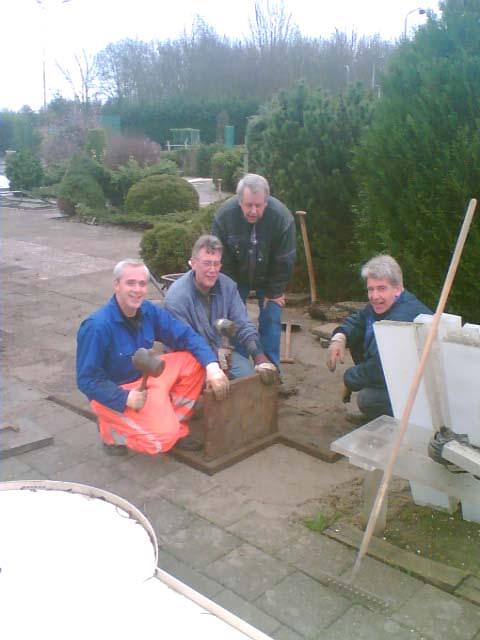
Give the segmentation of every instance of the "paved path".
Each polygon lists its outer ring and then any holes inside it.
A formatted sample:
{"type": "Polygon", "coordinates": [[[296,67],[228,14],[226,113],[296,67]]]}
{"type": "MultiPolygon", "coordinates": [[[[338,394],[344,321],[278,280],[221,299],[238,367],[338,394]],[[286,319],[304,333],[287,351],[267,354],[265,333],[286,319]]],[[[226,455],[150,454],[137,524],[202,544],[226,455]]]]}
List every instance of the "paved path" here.
{"type": "Polygon", "coordinates": [[[303,519],[316,513],[317,498],[340,482],[358,481],[358,471],[343,460],[331,465],[277,444],[210,478],[166,456],[152,458],[133,454],[124,459],[109,458],[101,450],[95,424],[47,400],[50,393],[75,392],[73,369],[76,330],[81,319],[105,301],[111,293],[111,269],[118,259],[137,256],[140,234],[115,228],[84,225],[56,217],[57,211],[2,210],[3,238],[0,265],[4,300],[0,347],[3,358],[2,395],[3,419],[16,420],[26,416],[54,434],[54,445],[1,461],[1,480],[42,478],[82,482],[112,491],[138,505],[151,521],[158,535],[161,567],[278,640],[316,638],[324,640],[375,639],[410,640],[480,640],[480,608],[367,557],[356,584],[377,596],[388,608],[368,603],[328,585],[328,576],[347,577],[355,559],[353,550],[304,528],[303,519]]]}

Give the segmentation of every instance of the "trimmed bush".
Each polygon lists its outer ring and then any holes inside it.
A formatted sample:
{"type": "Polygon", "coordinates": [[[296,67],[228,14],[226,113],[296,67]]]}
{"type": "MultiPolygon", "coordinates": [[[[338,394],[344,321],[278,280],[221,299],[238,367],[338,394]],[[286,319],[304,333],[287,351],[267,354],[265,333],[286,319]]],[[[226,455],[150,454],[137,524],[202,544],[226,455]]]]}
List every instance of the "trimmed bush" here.
{"type": "Polygon", "coordinates": [[[125,202],[125,207],[128,213],[142,213],[148,215],[159,215],[179,211],[194,210],[199,208],[199,197],[194,187],[185,180],[177,176],[165,175],[153,175],[141,180],[129,189],[125,202]]]}
{"type": "Polygon", "coordinates": [[[183,272],[188,270],[188,260],[191,254],[191,250],[194,240],[191,229],[188,225],[181,224],[170,222],[159,222],[152,229],[145,232],[141,241],[140,248],[140,254],[148,267],[157,278],[164,274],[171,273],[183,272]]]}
{"type": "Polygon", "coordinates": [[[104,129],[91,129],[87,131],[86,147],[86,151],[91,157],[99,162],[103,161],[105,153],[106,141],[106,135],[104,129]]]}
{"type": "Polygon", "coordinates": [[[224,150],[225,148],[223,144],[211,144],[209,145],[200,145],[197,150],[196,159],[196,168],[195,175],[199,177],[212,177],[212,158],[216,153],[224,150]]]}
{"type": "Polygon", "coordinates": [[[6,175],[10,182],[10,188],[13,190],[28,190],[41,185],[43,178],[43,170],[40,162],[29,150],[24,150],[8,156],[6,165],[6,175]]]}
{"type": "Polygon", "coordinates": [[[236,180],[243,167],[243,153],[242,149],[238,148],[218,152],[213,155],[211,162],[212,176],[214,180],[221,179],[222,181],[222,190],[227,191],[234,192],[237,184],[236,180]]]}
{"type": "Polygon", "coordinates": [[[73,157],[69,166],[58,188],[58,205],[61,211],[68,215],[72,215],[75,213],[77,204],[81,203],[93,209],[103,209],[106,203],[104,193],[99,183],[94,174],[105,177],[101,167],[87,156],[82,154],[73,157]]]}

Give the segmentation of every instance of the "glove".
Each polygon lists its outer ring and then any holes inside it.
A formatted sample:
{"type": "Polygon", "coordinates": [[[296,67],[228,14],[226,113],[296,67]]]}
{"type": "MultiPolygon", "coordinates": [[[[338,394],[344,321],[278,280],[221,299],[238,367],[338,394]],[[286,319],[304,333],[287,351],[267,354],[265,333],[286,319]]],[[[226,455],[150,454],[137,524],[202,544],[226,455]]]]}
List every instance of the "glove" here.
{"type": "Polygon", "coordinates": [[[211,362],[206,367],[206,374],[207,386],[211,388],[217,400],[223,400],[227,397],[229,388],[229,381],[217,362],[211,362]]]}
{"type": "Polygon", "coordinates": [[[344,383],[341,395],[341,399],[343,403],[349,403],[351,399],[351,393],[352,393],[344,383]]]}
{"type": "Polygon", "coordinates": [[[147,390],[140,391],[136,389],[132,389],[129,393],[127,398],[126,405],[130,408],[136,411],[141,410],[144,406],[146,402],[147,398],[147,390]]]}
{"type": "Polygon", "coordinates": [[[337,361],[343,364],[345,355],[346,343],[346,335],[342,333],[336,333],[331,339],[327,354],[327,366],[331,372],[335,371],[337,361]]]}
{"type": "Polygon", "coordinates": [[[220,347],[218,350],[218,355],[219,363],[221,370],[227,374],[231,368],[232,364],[232,348],[220,347]]]}
{"type": "Polygon", "coordinates": [[[262,383],[266,385],[270,385],[274,384],[277,378],[278,373],[277,368],[273,363],[269,362],[263,362],[256,365],[255,370],[259,375],[262,383]]]}

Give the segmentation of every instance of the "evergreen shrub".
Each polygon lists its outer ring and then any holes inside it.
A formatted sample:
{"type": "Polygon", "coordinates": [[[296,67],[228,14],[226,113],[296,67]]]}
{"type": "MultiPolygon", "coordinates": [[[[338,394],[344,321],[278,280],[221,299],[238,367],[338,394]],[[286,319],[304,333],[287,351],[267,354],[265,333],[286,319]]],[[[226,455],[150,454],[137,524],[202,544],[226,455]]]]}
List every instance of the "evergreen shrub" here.
{"type": "Polygon", "coordinates": [[[40,162],[30,150],[23,150],[7,156],[6,169],[5,168],[6,175],[10,182],[10,188],[13,190],[29,190],[42,184],[43,178],[43,170],[40,162]]]}
{"type": "Polygon", "coordinates": [[[140,255],[154,275],[158,279],[162,274],[183,272],[188,270],[188,261],[190,257],[194,239],[192,231],[189,225],[163,221],[158,223],[151,229],[145,232],[140,243],[140,255]]]}
{"type": "Polygon", "coordinates": [[[211,144],[207,145],[203,144],[198,147],[196,157],[196,166],[195,175],[199,177],[206,177],[204,178],[212,177],[212,158],[216,153],[224,150],[225,148],[223,144],[211,144]]]}
{"type": "Polygon", "coordinates": [[[90,158],[85,154],[79,154],[73,157],[65,174],[58,188],[58,205],[61,211],[68,215],[73,215],[76,211],[76,205],[80,203],[94,209],[104,209],[106,202],[105,195],[97,178],[106,180],[106,171],[97,163],[90,158]]]}
{"type": "Polygon", "coordinates": [[[106,143],[106,137],[105,130],[97,128],[98,129],[91,129],[87,132],[85,149],[91,157],[99,162],[103,162],[104,157],[105,153],[106,143]]]}
{"type": "Polygon", "coordinates": [[[217,152],[213,156],[211,162],[212,176],[214,180],[222,179],[222,191],[235,192],[238,177],[243,167],[243,152],[242,148],[235,148],[217,152]]]}
{"type": "Polygon", "coordinates": [[[128,213],[142,213],[148,215],[157,215],[179,211],[194,210],[199,208],[199,196],[194,187],[181,177],[169,175],[153,175],[139,181],[131,187],[125,200],[125,208],[128,213]]]}

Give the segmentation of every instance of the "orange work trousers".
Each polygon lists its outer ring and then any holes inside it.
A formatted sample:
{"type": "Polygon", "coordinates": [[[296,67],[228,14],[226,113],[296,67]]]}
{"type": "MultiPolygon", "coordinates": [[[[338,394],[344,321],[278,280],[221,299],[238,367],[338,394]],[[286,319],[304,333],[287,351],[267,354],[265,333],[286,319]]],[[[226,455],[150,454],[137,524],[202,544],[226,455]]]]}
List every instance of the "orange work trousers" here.
{"type": "MultiPolygon", "coordinates": [[[[101,436],[105,444],[124,444],[129,448],[141,453],[154,454],[167,451],[173,447],[179,438],[185,437],[190,432],[186,421],[191,415],[204,383],[205,371],[202,365],[188,352],[176,352],[162,355],[166,366],[159,378],[149,377],[147,381],[147,399],[143,409],[136,411],[128,407],[122,412],[115,411],[93,400],[90,404],[97,417],[101,436]]],[[[140,380],[120,386],[127,391],[139,387],[140,380]]]]}

